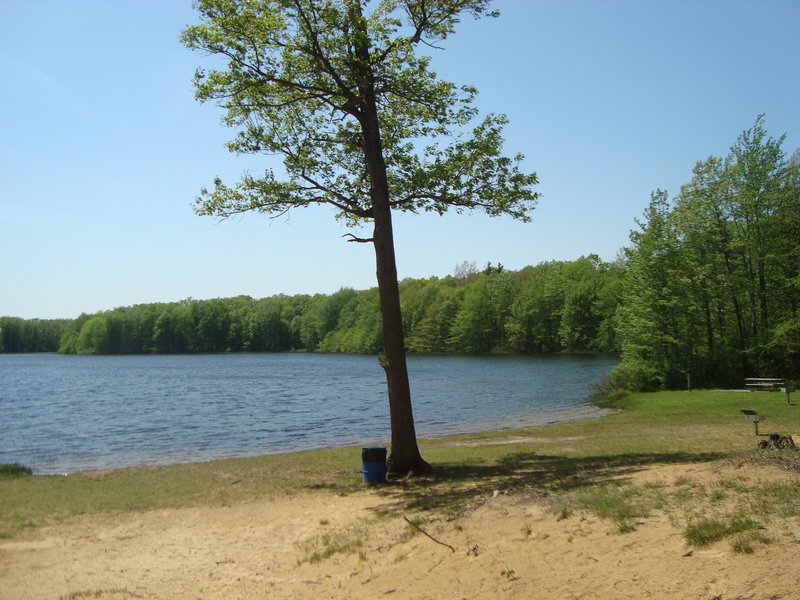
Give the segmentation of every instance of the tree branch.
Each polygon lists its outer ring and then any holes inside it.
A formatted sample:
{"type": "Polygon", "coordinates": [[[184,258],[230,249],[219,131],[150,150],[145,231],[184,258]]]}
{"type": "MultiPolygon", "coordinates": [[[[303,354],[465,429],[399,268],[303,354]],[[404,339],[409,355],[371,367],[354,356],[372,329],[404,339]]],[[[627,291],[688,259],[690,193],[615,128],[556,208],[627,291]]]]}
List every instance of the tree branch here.
{"type": "Polygon", "coordinates": [[[311,184],[311,188],[302,188],[306,191],[316,190],[337,198],[339,202],[334,201],[327,197],[324,201],[351,215],[361,218],[372,218],[372,209],[362,209],[358,203],[351,198],[347,197],[333,189],[318,182],[304,172],[300,173],[301,178],[311,184]]]}
{"type": "Polygon", "coordinates": [[[350,242],[365,243],[369,243],[374,242],[374,238],[360,238],[351,233],[346,233],[341,237],[351,237],[346,241],[350,242]]]}

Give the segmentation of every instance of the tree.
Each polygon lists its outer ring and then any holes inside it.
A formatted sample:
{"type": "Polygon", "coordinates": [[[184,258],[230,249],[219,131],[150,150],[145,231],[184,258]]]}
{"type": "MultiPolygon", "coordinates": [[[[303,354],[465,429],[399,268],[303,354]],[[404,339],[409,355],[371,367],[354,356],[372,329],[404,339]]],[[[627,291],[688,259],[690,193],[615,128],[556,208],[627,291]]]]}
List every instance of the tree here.
{"type": "Polygon", "coordinates": [[[622,387],[647,389],[663,386],[674,387],[677,378],[685,372],[686,365],[681,362],[686,354],[684,346],[686,338],[683,334],[687,320],[686,306],[689,301],[681,274],[686,272],[684,265],[685,256],[671,214],[671,207],[666,191],[658,190],[653,193],[643,221],[637,221],[640,231],[631,231],[632,248],[627,249],[629,265],[623,289],[623,303],[617,313],[617,326],[622,342],[623,365],[615,369],[617,383],[622,387]]]}
{"type": "Polygon", "coordinates": [[[382,325],[391,427],[390,473],[405,473],[430,469],[417,448],[408,380],[393,240],[392,211],[447,211],[479,208],[491,215],[505,214],[526,221],[536,201],[536,175],[520,172],[521,154],[511,159],[502,155],[504,116],[489,115],[469,133],[465,130],[477,116],[474,87],[459,87],[437,78],[427,57],[416,54],[420,45],[435,47],[450,35],[462,16],[497,16],[488,10],[489,0],[382,0],[369,4],[363,0],[197,0],[201,24],[187,27],[181,37],[186,46],[223,58],[224,68],[195,73],[196,97],[202,101],[215,101],[225,110],[224,123],[239,130],[229,149],[235,152],[277,154],[284,158],[281,177],[269,169],[259,177],[246,173],[233,188],[216,179],[213,190],[202,189],[196,212],[223,218],[249,210],[274,215],[314,204],[330,205],[350,224],[372,223],[372,237],[364,238],[351,234],[350,240],[374,245],[382,325]]]}
{"type": "Polygon", "coordinates": [[[193,345],[195,325],[194,325],[191,306],[187,304],[171,304],[161,307],[153,326],[150,346],[152,351],[158,353],[184,353],[196,350],[193,345]]]}
{"type": "Polygon", "coordinates": [[[0,317],[0,353],[52,352],[58,349],[60,336],[68,321],[61,319],[23,319],[15,317],[0,317]]]}
{"type": "Polygon", "coordinates": [[[558,333],[564,301],[565,275],[566,263],[551,261],[523,270],[520,292],[511,307],[509,318],[506,324],[507,332],[512,349],[523,352],[557,352],[562,350],[558,333]]]}
{"type": "Polygon", "coordinates": [[[472,283],[465,287],[462,302],[452,324],[451,338],[447,341],[452,350],[473,353],[485,353],[501,350],[507,350],[506,321],[518,290],[518,284],[514,273],[508,272],[501,266],[488,268],[472,283]]]}
{"type": "Polygon", "coordinates": [[[566,349],[579,351],[596,350],[597,340],[600,324],[604,316],[601,311],[600,300],[601,289],[606,277],[602,270],[603,264],[596,254],[588,257],[582,257],[571,264],[567,272],[570,281],[566,288],[558,334],[562,345],[566,349]]]}
{"type": "Polygon", "coordinates": [[[231,314],[223,299],[216,299],[192,304],[193,319],[196,324],[195,334],[197,342],[197,350],[204,352],[223,352],[227,350],[231,319],[231,314]]]}
{"type": "Polygon", "coordinates": [[[611,378],[635,388],[660,383],[670,388],[682,385],[684,371],[690,372],[695,385],[739,385],[747,374],[768,374],[790,378],[797,377],[800,334],[797,231],[800,224],[800,202],[795,167],[785,159],[781,146],[785,136],[775,139],[767,134],[762,114],[751,128],[742,132],[726,158],[710,157],[694,166],[692,181],[683,186],[671,207],[664,192],[656,193],[639,232],[631,233],[632,247],[628,249],[629,267],[624,286],[623,304],[618,313],[619,335],[622,342],[622,362],[611,378]]]}
{"type": "Polygon", "coordinates": [[[81,329],[77,339],[77,354],[107,354],[110,343],[108,325],[108,319],[102,315],[95,315],[85,322],[81,329]]]}

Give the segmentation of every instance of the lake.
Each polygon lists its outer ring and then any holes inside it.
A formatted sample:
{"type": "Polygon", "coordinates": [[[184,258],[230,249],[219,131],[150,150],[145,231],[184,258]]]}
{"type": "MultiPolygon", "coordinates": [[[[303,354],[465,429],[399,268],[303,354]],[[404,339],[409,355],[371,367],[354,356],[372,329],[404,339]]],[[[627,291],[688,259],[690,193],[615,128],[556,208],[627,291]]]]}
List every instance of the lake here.
{"type": "MultiPolygon", "coordinates": [[[[22,463],[42,475],[143,465],[173,463],[351,445],[386,445],[390,439],[385,377],[374,356],[315,354],[250,354],[106,356],[68,356],[53,354],[0,355],[0,463],[22,463]]],[[[545,424],[605,415],[586,399],[594,385],[618,362],[614,356],[556,355],[552,356],[409,356],[408,363],[418,437],[545,424]]]]}

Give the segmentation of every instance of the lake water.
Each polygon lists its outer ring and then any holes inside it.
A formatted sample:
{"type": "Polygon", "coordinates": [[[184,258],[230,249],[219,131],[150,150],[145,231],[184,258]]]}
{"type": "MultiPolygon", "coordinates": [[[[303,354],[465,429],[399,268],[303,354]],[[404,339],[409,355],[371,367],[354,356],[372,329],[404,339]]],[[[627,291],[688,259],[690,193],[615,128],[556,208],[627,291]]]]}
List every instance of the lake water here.
{"type": "MultiPolygon", "coordinates": [[[[150,464],[162,464],[350,445],[386,445],[390,439],[385,377],[374,356],[315,354],[257,354],[122,356],[65,356],[53,354],[0,355],[0,463],[23,463],[42,475],[150,464]]],[[[410,356],[408,362],[418,437],[560,422],[605,414],[586,400],[593,386],[617,363],[617,358],[579,355],[534,357],[410,356]]]]}

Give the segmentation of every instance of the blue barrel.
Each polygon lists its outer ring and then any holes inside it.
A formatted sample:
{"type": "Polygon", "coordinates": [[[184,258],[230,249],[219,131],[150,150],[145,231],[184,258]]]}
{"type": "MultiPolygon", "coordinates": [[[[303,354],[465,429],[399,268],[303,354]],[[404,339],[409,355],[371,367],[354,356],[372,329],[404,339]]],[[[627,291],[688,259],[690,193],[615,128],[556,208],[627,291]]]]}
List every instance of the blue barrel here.
{"type": "Polygon", "coordinates": [[[386,479],[386,472],[387,468],[386,464],[387,448],[373,445],[373,447],[362,447],[362,476],[363,482],[371,484],[376,483],[383,483],[386,479]]]}

